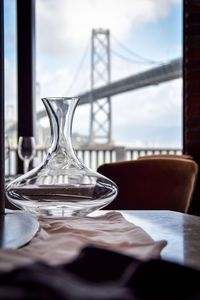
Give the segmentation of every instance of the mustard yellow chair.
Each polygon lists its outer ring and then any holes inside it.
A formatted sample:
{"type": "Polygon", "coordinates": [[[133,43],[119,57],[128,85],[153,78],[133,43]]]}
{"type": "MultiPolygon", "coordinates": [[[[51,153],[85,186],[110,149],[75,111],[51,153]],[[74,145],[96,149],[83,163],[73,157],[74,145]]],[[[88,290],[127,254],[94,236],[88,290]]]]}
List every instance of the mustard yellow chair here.
{"type": "Polygon", "coordinates": [[[105,209],[146,210],[170,210],[182,212],[187,212],[189,207],[193,191],[198,170],[198,166],[193,160],[187,159],[182,159],[168,158],[149,159],[143,159],[104,164],[98,167],[98,172],[106,176],[112,180],[117,184],[119,190],[118,195],[114,201],[108,205],[105,209]]]}

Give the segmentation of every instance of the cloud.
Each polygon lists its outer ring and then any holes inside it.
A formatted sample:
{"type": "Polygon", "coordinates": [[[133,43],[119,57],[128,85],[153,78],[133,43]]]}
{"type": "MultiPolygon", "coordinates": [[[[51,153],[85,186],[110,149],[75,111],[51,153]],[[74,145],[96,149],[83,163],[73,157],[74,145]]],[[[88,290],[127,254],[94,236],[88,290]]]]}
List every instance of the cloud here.
{"type": "Polygon", "coordinates": [[[176,148],[181,149],[182,145],[182,131],[180,126],[172,126],[167,128],[158,125],[154,126],[150,124],[149,126],[143,126],[145,125],[131,127],[125,126],[118,126],[114,127],[113,132],[113,137],[116,145],[123,145],[127,147],[146,148],[160,147],[165,148],[176,148]]]}
{"type": "MultiPolygon", "coordinates": [[[[167,147],[181,147],[182,141],[182,79],[179,79],[161,84],[157,86],[149,87],[112,97],[112,121],[113,140],[117,145],[122,144],[131,146],[142,147],[164,146],[167,147]]],[[[77,108],[75,112],[73,126],[73,131],[83,135],[89,135],[90,115],[90,105],[84,105],[77,108]]]]}
{"type": "Polygon", "coordinates": [[[113,97],[112,104],[113,116],[115,116],[113,122],[118,124],[125,125],[132,125],[130,126],[139,125],[148,125],[171,126],[181,126],[182,110],[182,79],[178,79],[169,82],[163,83],[159,85],[145,88],[130,92],[119,96],[113,97]]]}
{"type": "Polygon", "coordinates": [[[182,79],[179,79],[161,84],[157,86],[153,86],[134,91],[121,95],[112,98],[113,124],[113,138],[115,142],[133,146],[177,146],[181,147],[182,143],[182,79]]]}
{"type": "Polygon", "coordinates": [[[8,60],[6,57],[5,62],[5,94],[6,104],[8,105],[13,104],[13,103],[16,98],[16,63],[12,62],[14,61],[8,60]]]}
{"type": "Polygon", "coordinates": [[[104,0],[40,0],[36,1],[37,21],[37,41],[39,51],[49,56],[54,55],[66,56],[71,51],[78,51],[81,47],[85,46],[85,41],[89,41],[92,28],[109,28],[111,32],[117,36],[121,41],[125,40],[138,24],[151,22],[155,22],[161,18],[166,17],[170,12],[173,6],[180,2],[180,0],[170,0],[166,1],[160,0],[104,0]]]}

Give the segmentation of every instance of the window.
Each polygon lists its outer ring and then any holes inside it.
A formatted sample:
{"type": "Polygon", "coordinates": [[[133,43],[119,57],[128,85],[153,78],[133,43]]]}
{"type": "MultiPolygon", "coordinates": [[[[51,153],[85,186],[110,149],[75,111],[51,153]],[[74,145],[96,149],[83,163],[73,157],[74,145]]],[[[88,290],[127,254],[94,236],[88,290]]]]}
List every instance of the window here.
{"type": "MultiPolygon", "coordinates": [[[[146,1],[109,1],[95,0],[91,2],[86,0],[80,1],[69,0],[65,1],[50,1],[36,0],[37,22],[37,80],[39,88],[38,99],[44,96],[75,96],[90,90],[91,86],[91,41],[92,29],[108,29],[110,33],[111,82],[131,76],[169,63],[175,59],[182,59],[182,1],[175,0],[159,1],[152,0],[146,1]]],[[[167,147],[182,148],[182,76],[176,79],[130,91],[111,97],[112,113],[112,140],[114,144],[132,147],[167,147]]],[[[90,105],[83,105],[76,111],[73,130],[85,141],[84,136],[89,134],[90,105]]],[[[36,106],[38,110],[44,109],[39,99],[36,106]]],[[[102,76],[107,76],[102,66],[102,76]]],[[[43,129],[46,123],[42,121],[43,129]]]]}

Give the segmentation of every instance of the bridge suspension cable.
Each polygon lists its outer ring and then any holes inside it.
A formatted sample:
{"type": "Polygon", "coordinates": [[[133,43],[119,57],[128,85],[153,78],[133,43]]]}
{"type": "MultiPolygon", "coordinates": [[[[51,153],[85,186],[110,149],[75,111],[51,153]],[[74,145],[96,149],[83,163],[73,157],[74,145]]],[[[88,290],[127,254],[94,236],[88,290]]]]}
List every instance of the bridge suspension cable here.
{"type": "Polygon", "coordinates": [[[84,50],[83,54],[77,68],[75,73],[74,74],[73,78],[70,85],[69,86],[67,91],[66,93],[68,96],[72,88],[77,80],[78,77],[80,73],[84,63],[88,54],[89,54],[90,42],[91,41],[89,41],[86,46],[84,50]]]}
{"type": "Polygon", "coordinates": [[[82,93],[84,90],[88,90],[89,89],[91,84],[90,79],[90,70],[87,70],[87,74],[85,75],[84,76],[79,84],[79,87],[78,85],[77,90],[78,94],[82,93]]]}
{"type": "MultiPolygon", "coordinates": [[[[153,64],[148,62],[143,61],[139,61],[135,59],[129,58],[123,55],[112,49],[111,50],[112,54],[113,54],[123,60],[125,60],[132,63],[137,64],[144,64],[142,65],[153,64]]],[[[160,62],[159,64],[161,64],[160,62]]]]}
{"type": "Polygon", "coordinates": [[[137,53],[130,49],[120,41],[112,34],[111,33],[111,38],[124,50],[130,55],[133,57],[133,58],[129,59],[131,58],[125,57],[125,56],[118,53],[117,52],[116,50],[111,49],[111,50],[113,53],[121,58],[126,60],[132,62],[140,64],[152,64],[161,65],[166,63],[162,61],[156,61],[145,57],[137,53]],[[134,58],[134,60],[132,59],[134,58]]]}

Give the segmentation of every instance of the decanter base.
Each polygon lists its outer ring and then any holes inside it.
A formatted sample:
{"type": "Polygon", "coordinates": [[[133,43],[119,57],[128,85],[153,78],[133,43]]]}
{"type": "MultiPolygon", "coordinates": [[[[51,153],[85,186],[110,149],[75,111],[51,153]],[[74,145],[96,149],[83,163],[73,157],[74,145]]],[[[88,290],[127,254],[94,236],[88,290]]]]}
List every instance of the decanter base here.
{"type": "Polygon", "coordinates": [[[53,202],[49,203],[43,202],[44,203],[39,203],[36,201],[22,201],[20,200],[12,201],[13,204],[21,209],[31,213],[32,214],[37,216],[50,217],[62,217],[77,216],[81,217],[86,216],[94,211],[98,210],[108,205],[113,199],[111,199],[108,203],[108,199],[104,199],[100,201],[98,200],[93,200],[92,203],[88,199],[88,203],[87,201],[71,202],[63,204],[63,202],[59,203],[53,202]]]}

